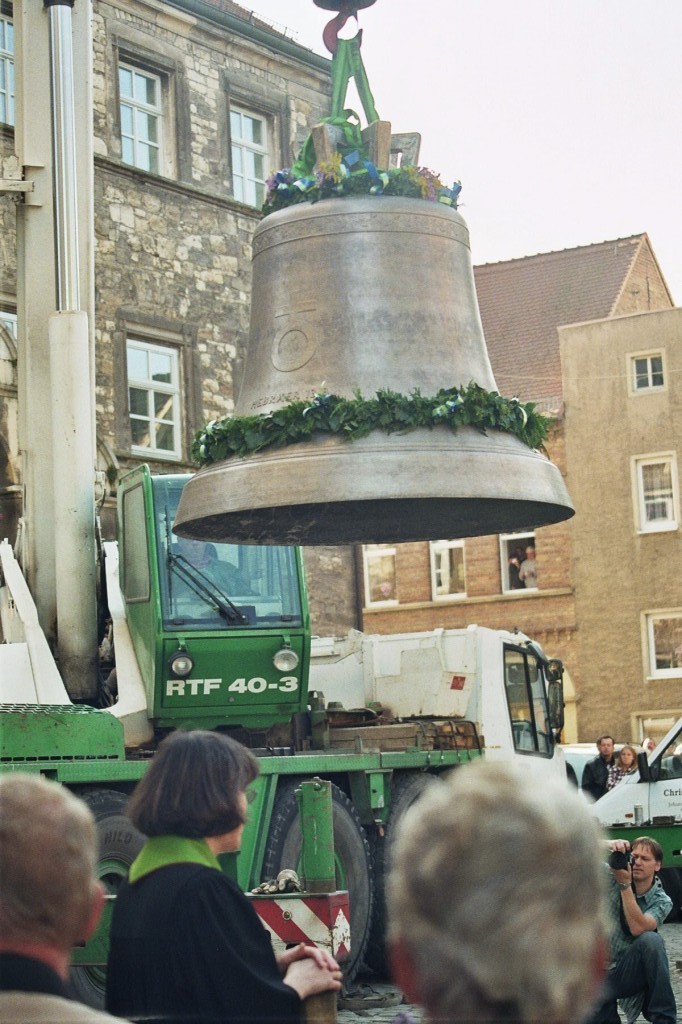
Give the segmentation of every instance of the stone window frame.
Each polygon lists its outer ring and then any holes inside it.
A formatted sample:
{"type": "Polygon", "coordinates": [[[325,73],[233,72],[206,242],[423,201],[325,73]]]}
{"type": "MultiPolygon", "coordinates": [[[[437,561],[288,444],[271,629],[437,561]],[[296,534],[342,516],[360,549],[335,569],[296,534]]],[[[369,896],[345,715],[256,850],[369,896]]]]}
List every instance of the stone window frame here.
{"type": "Polygon", "coordinates": [[[365,607],[375,608],[396,606],[399,602],[397,583],[397,549],[395,545],[383,544],[362,545],[364,593],[365,607]],[[377,586],[389,584],[392,586],[392,596],[373,597],[373,589],[372,572],[370,566],[371,562],[380,560],[392,560],[392,567],[391,580],[386,579],[377,586]]]}
{"type": "Polygon", "coordinates": [[[538,591],[538,587],[511,588],[509,573],[509,562],[512,552],[512,546],[521,546],[525,549],[528,545],[528,541],[532,541],[537,552],[537,539],[535,530],[524,530],[510,533],[499,534],[501,585],[501,593],[507,595],[520,595],[538,591]]]}
{"type": "Polygon", "coordinates": [[[442,539],[429,542],[429,550],[431,585],[431,600],[437,602],[461,600],[467,598],[466,575],[466,561],[465,544],[463,539],[442,539]],[[438,592],[438,574],[443,571],[438,565],[438,555],[454,550],[461,550],[461,558],[463,581],[463,590],[454,592],[438,592]]]}
{"type": "Polygon", "coordinates": [[[13,45],[14,33],[13,10],[11,5],[3,1],[0,5],[0,97],[3,101],[0,105],[0,123],[11,127],[15,126],[15,114],[14,49],[13,45]],[[10,33],[12,38],[12,47],[8,44],[7,40],[10,33]]]}
{"type": "Polygon", "coordinates": [[[644,656],[647,676],[648,680],[665,680],[682,678],[682,664],[665,668],[657,668],[656,641],[655,626],[657,622],[679,620],[682,626],[682,609],[651,610],[642,613],[643,626],[644,656]]]}
{"type": "Polygon", "coordinates": [[[269,141],[271,133],[270,125],[267,117],[231,102],[230,109],[230,126],[232,181],[232,191],[236,200],[250,206],[261,208],[265,199],[268,164],[270,157],[270,148],[269,141]],[[236,139],[234,134],[232,121],[235,114],[261,124],[263,128],[264,144],[259,145],[243,138],[236,139]],[[263,177],[249,176],[245,163],[245,158],[247,154],[259,155],[263,157],[263,177]],[[235,154],[236,150],[241,154],[242,164],[241,174],[237,174],[235,170],[235,154]],[[256,195],[256,201],[252,203],[247,195],[252,186],[256,195]],[[241,182],[242,197],[237,196],[237,179],[241,182]],[[262,199],[258,202],[258,185],[262,187],[262,199]]]}
{"type": "Polygon", "coordinates": [[[631,352],[626,355],[628,390],[631,397],[661,393],[668,390],[668,378],[666,356],[664,348],[652,348],[640,351],[631,352]],[[647,378],[650,383],[654,372],[650,361],[655,358],[660,358],[661,364],[662,384],[647,383],[644,387],[637,387],[636,361],[647,360],[647,378]]]}
{"type": "MultiPolygon", "coordinates": [[[[677,456],[674,450],[633,456],[631,463],[633,502],[636,530],[638,534],[646,534],[675,531],[679,529],[679,490],[677,466],[677,456]],[[667,465],[670,469],[670,491],[658,496],[658,502],[669,502],[669,514],[664,518],[649,520],[646,515],[648,506],[643,473],[644,468],[652,465],[667,465]]],[[[656,502],[656,495],[649,497],[649,504],[656,502]]]]}
{"type": "MultiPolygon", "coordinates": [[[[248,114],[262,118],[266,124],[268,139],[271,146],[270,157],[273,166],[266,169],[266,180],[272,170],[278,169],[288,161],[281,155],[287,152],[286,133],[289,121],[289,117],[285,96],[280,104],[273,103],[271,99],[243,89],[225,73],[223,77],[223,91],[226,107],[225,113],[226,135],[226,159],[229,172],[229,182],[230,192],[234,197],[233,180],[232,151],[231,112],[233,107],[248,114]]],[[[245,203],[251,209],[259,209],[245,203]]]]}
{"type": "Polygon", "coordinates": [[[180,353],[177,347],[135,335],[128,335],[126,342],[126,351],[128,359],[128,386],[129,418],[131,426],[131,451],[137,455],[146,455],[151,458],[180,459],[182,454],[181,440],[182,436],[180,353]],[[130,362],[131,349],[145,354],[147,363],[155,354],[163,356],[164,360],[169,360],[171,369],[171,378],[169,382],[155,380],[149,376],[135,377],[131,375],[130,362]],[[132,439],[133,421],[140,423],[147,423],[149,427],[149,445],[136,444],[132,439]],[[170,425],[172,438],[172,447],[164,448],[152,443],[152,437],[157,438],[157,431],[162,429],[170,425]],[[130,392],[134,389],[146,396],[144,415],[133,411],[130,405],[130,392]],[[157,396],[164,396],[164,409],[159,411],[154,408],[157,396]],[[170,412],[164,411],[170,403],[170,412]]]}
{"type": "Polygon", "coordinates": [[[119,59],[118,67],[119,75],[119,108],[121,120],[121,130],[120,134],[123,162],[130,166],[156,174],[167,164],[164,117],[164,84],[161,76],[150,69],[119,59]],[[135,88],[134,83],[136,77],[154,83],[155,103],[143,102],[134,95],[135,88]],[[156,139],[142,138],[138,126],[138,112],[147,118],[156,126],[156,139]],[[128,72],[133,80],[133,95],[123,95],[121,84],[122,72],[128,72]],[[131,108],[132,123],[130,133],[124,134],[123,118],[122,113],[124,108],[131,108]],[[150,156],[149,163],[156,166],[145,166],[137,152],[140,147],[147,147],[150,156]],[[132,144],[133,158],[128,160],[123,156],[124,148],[124,137],[129,139],[132,144]],[[156,160],[151,157],[155,152],[156,160]]]}
{"type": "Polygon", "coordinates": [[[185,66],[181,58],[159,40],[154,41],[154,49],[149,37],[135,29],[121,26],[117,23],[109,32],[109,45],[110,79],[113,84],[109,110],[113,156],[125,166],[143,174],[191,183],[191,128],[189,90],[185,66]],[[122,161],[121,100],[119,84],[119,64],[128,65],[157,77],[161,85],[161,106],[163,118],[163,146],[158,172],[148,171],[122,161]]]}
{"type": "Polygon", "coordinates": [[[122,397],[115,405],[115,431],[117,452],[128,460],[179,463],[188,464],[192,440],[202,420],[201,387],[201,370],[197,348],[197,331],[193,325],[184,323],[180,326],[175,322],[156,316],[149,316],[126,310],[118,312],[113,338],[114,350],[114,394],[122,397]],[[177,454],[167,454],[133,447],[132,441],[128,392],[127,343],[131,336],[149,344],[175,349],[178,355],[180,420],[179,429],[179,449],[177,454]]]}

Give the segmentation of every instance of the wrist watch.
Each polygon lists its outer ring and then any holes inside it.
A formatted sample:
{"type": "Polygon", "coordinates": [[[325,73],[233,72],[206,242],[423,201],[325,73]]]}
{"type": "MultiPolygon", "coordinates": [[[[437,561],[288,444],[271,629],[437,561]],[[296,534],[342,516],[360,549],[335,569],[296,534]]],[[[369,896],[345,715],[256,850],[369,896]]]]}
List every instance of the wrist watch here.
{"type": "Polygon", "coordinates": [[[619,883],[621,882],[617,883],[621,891],[631,888],[631,882],[629,882],[619,883]]]}

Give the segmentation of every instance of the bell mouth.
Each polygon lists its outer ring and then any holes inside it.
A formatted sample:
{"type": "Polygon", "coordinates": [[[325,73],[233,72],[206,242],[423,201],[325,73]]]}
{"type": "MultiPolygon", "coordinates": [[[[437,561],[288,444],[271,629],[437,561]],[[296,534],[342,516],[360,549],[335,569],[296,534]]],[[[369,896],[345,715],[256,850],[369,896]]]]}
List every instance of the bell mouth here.
{"type": "Polygon", "coordinates": [[[558,469],[541,454],[528,448],[514,436],[495,431],[484,434],[472,428],[462,428],[455,433],[419,428],[401,436],[376,433],[352,442],[322,436],[298,445],[214,464],[200,471],[185,485],[173,530],[179,535],[223,542],[298,545],[340,545],[356,543],[394,543],[495,534],[553,524],[571,517],[575,512],[558,469]]]}

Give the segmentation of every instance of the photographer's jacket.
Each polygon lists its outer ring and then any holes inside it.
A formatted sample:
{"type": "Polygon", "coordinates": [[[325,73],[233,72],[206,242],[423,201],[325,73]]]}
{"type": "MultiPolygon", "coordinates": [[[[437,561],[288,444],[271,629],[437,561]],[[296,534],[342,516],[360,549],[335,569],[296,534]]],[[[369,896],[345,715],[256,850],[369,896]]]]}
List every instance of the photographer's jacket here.
{"type": "MultiPolygon", "coordinates": [[[[612,960],[617,961],[634,941],[634,937],[630,934],[625,922],[625,928],[621,910],[621,891],[612,874],[608,871],[610,882],[608,892],[612,930],[610,938],[612,960]]],[[[642,913],[651,915],[656,921],[658,928],[663,923],[673,907],[672,901],[663,888],[660,879],[656,876],[650,889],[641,896],[635,894],[637,903],[642,913]]]]}

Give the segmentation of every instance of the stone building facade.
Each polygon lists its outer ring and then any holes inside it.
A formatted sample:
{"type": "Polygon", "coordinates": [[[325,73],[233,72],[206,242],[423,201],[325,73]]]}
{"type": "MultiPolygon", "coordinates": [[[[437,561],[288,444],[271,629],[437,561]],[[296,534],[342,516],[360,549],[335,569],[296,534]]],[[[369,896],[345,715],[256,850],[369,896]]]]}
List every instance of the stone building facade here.
{"type": "MultiPolygon", "coordinates": [[[[247,346],[250,308],[251,241],[264,195],[263,181],[274,169],[291,164],[312,125],[330,112],[330,61],[295,43],[230,0],[182,0],[171,5],[153,0],[95,0],[93,22],[93,90],[95,261],[95,364],[98,467],[105,472],[108,493],[100,512],[105,536],[114,536],[116,479],[142,460],[159,473],[191,471],[190,442],[203,422],[231,413],[247,346]]],[[[4,533],[13,538],[20,509],[21,479],[17,418],[16,259],[15,201],[7,194],[0,199],[0,509],[4,533]]],[[[355,622],[354,576],[345,551],[315,549],[307,557],[314,627],[327,632],[334,621],[355,622]],[[343,583],[339,584],[339,563],[344,563],[343,583]],[[314,594],[328,595],[319,606],[314,594]]],[[[0,81],[10,80],[12,10],[3,4],[0,40],[0,81]]],[[[8,100],[0,109],[0,158],[14,153],[13,113],[8,100]]]]}

